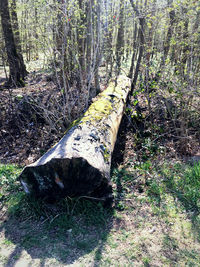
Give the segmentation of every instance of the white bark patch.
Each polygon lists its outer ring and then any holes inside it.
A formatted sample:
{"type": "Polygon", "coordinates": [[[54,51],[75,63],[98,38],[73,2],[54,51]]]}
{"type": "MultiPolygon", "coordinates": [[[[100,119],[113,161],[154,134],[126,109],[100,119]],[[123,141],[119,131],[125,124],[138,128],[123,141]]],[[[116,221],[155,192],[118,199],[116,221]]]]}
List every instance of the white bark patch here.
{"type": "Polygon", "coordinates": [[[21,182],[24,188],[24,191],[28,194],[30,194],[28,187],[28,186],[25,182],[21,180],[21,182]]]}

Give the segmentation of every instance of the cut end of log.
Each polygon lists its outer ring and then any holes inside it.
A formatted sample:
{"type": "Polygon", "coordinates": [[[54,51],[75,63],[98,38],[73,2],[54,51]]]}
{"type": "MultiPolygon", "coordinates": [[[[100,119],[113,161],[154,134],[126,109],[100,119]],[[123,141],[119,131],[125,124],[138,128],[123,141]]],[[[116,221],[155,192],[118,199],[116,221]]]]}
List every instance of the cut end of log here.
{"type": "Polygon", "coordinates": [[[54,158],[45,165],[41,165],[36,168],[33,166],[27,166],[19,177],[26,193],[32,195],[40,197],[51,196],[51,198],[56,199],[67,196],[73,197],[78,196],[92,196],[94,191],[105,191],[105,195],[111,193],[111,189],[108,181],[97,168],[95,168],[88,163],[84,158],[62,159],[58,159],[54,158]]]}

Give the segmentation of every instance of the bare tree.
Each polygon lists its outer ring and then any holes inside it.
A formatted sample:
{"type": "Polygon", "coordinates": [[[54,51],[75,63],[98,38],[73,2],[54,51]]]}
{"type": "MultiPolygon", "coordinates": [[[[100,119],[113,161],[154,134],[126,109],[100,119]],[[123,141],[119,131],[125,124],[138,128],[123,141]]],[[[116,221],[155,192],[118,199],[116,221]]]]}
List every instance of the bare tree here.
{"type": "Polygon", "coordinates": [[[2,26],[3,34],[4,36],[7,55],[10,73],[9,72],[9,77],[8,84],[12,86],[23,86],[24,84],[24,79],[27,74],[26,68],[24,63],[23,60],[22,54],[18,51],[17,50],[14,38],[13,29],[12,31],[11,21],[8,4],[8,0],[1,0],[0,5],[1,22],[2,26]]]}

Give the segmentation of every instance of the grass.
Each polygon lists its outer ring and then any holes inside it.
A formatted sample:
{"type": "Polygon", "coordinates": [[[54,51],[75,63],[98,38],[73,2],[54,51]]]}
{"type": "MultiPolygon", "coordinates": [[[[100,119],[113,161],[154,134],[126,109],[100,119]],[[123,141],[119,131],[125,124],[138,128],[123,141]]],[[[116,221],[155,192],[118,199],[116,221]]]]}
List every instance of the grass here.
{"type": "Polygon", "coordinates": [[[3,205],[5,201],[7,204],[10,203],[10,208],[14,207],[16,202],[18,203],[18,198],[21,198],[23,194],[24,196],[25,194],[23,192],[19,193],[19,191],[23,191],[21,190],[19,181],[17,181],[17,177],[20,173],[22,169],[18,166],[12,165],[8,165],[0,164],[0,205],[3,205]]]}
{"type": "Polygon", "coordinates": [[[155,165],[149,161],[134,164],[132,167],[115,169],[112,172],[112,178],[115,201],[113,209],[104,209],[100,203],[95,203],[82,199],[73,199],[67,198],[53,205],[48,204],[43,201],[29,198],[25,195],[16,179],[21,170],[19,166],[9,165],[0,165],[1,182],[1,207],[5,212],[1,214],[0,229],[1,233],[0,242],[0,257],[4,263],[11,266],[23,260],[25,256],[32,265],[39,266],[44,263],[49,266],[74,264],[80,266],[89,266],[93,265],[104,266],[199,266],[200,259],[199,226],[200,218],[199,214],[200,164],[190,165],[178,162],[178,163],[167,162],[155,165]]]}
{"type": "Polygon", "coordinates": [[[174,198],[178,199],[180,204],[189,212],[193,212],[195,214],[199,214],[200,210],[200,162],[193,165],[177,163],[173,165],[168,163],[164,164],[160,169],[160,167],[154,170],[153,169],[154,175],[158,178],[149,180],[148,194],[150,198],[159,204],[161,200],[161,196],[167,193],[171,193],[174,198]]]}
{"type": "Polygon", "coordinates": [[[10,192],[18,188],[19,184],[16,180],[17,177],[20,173],[22,169],[19,167],[14,165],[10,165],[0,164],[0,185],[1,189],[3,186],[5,190],[10,192]],[[9,186],[4,186],[7,185],[9,186]]]}

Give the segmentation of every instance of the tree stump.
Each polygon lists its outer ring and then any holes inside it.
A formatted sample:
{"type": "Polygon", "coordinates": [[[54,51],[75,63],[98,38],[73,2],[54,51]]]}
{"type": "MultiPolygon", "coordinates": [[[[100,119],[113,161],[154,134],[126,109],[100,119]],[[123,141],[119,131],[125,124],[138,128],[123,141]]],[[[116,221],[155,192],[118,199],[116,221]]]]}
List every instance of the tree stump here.
{"type": "Polygon", "coordinates": [[[34,163],[26,166],[20,175],[19,178],[24,189],[27,194],[31,194],[37,197],[46,197],[52,199],[69,196],[71,197],[78,196],[88,196],[107,200],[112,198],[112,189],[110,181],[110,177],[111,157],[114,147],[119,127],[126,104],[127,95],[130,89],[130,80],[126,77],[120,76],[117,81],[117,86],[113,81],[109,84],[106,90],[99,94],[81,119],[76,120],[61,140],[39,159],[34,163]]]}

